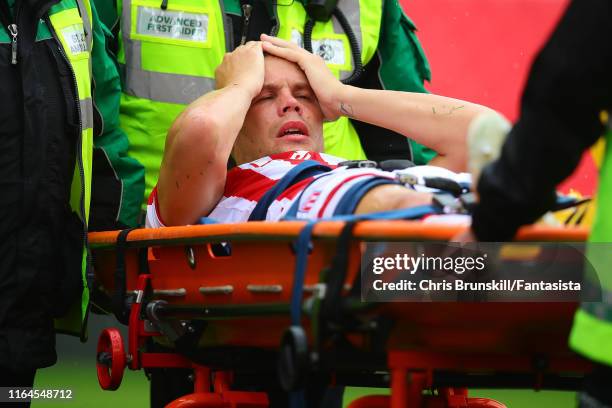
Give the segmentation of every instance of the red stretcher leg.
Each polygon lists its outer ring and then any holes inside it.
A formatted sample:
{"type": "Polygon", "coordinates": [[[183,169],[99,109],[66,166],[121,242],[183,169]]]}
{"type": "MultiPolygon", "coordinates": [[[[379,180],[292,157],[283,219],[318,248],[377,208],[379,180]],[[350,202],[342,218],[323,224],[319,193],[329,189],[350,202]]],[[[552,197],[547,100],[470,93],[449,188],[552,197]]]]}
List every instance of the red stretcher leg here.
{"type": "Polygon", "coordinates": [[[193,393],[178,398],[165,406],[168,408],[228,408],[232,407],[228,403],[224,401],[221,395],[212,393],[193,393]]]}
{"type": "Polygon", "coordinates": [[[439,391],[440,396],[439,398],[443,400],[443,407],[454,408],[468,408],[468,390],[465,388],[444,388],[439,391]]]}
{"type": "Polygon", "coordinates": [[[269,408],[269,403],[267,394],[262,392],[231,391],[230,387],[232,380],[232,373],[228,371],[219,371],[214,373],[213,389],[211,389],[211,384],[210,380],[211,370],[207,367],[194,364],[194,393],[186,395],[175,400],[166,406],[166,408],[269,408]]]}
{"type": "Polygon", "coordinates": [[[402,368],[394,368],[391,373],[391,408],[404,408],[408,397],[407,382],[406,375],[406,371],[402,368]]]}
{"type": "Polygon", "coordinates": [[[445,388],[440,390],[440,396],[443,401],[441,407],[448,408],[506,408],[505,405],[495,400],[484,398],[468,398],[468,388],[445,388]]]}
{"type": "Polygon", "coordinates": [[[408,389],[407,398],[406,402],[404,406],[408,408],[421,408],[423,401],[423,397],[422,393],[427,383],[427,374],[419,372],[412,372],[410,378],[408,389]]]}
{"type": "Polygon", "coordinates": [[[165,406],[168,408],[230,408],[230,405],[225,401],[220,393],[211,392],[210,374],[211,372],[208,367],[193,364],[194,376],[194,393],[180,397],[165,406]]]}
{"type": "Polygon", "coordinates": [[[211,370],[207,367],[193,364],[194,376],[194,393],[211,393],[211,387],[210,376],[211,370]]]}
{"type": "Polygon", "coordinates": [[[365,396],[357,399],[353,401],[349,404],[347,408],[390,408],[390,396],[373,395],[371,396],[365,396]]]}
{"type": "Polygon", "coordinates": [[[408,381],[406,369],[402,368],[395,368],[392,370],[391,385],[391,408],[421,408],[423,401],[422,392],[427,382],[427,373],[413,372],[410,375],[410,381],[408,381]]]}

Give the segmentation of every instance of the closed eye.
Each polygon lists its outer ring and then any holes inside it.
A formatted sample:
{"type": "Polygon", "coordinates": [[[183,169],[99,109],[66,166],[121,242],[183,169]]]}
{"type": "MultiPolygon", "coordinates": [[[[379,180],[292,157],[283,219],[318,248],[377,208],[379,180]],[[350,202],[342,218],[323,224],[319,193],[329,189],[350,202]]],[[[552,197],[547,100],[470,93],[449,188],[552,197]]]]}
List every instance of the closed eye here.
{"type": "Polygon", "coordinates": [[[271,94],[265,94],[260,96],[255,99],[254,103],[256,103],[264,101],[273,99],[273,95],[271,94]]]}

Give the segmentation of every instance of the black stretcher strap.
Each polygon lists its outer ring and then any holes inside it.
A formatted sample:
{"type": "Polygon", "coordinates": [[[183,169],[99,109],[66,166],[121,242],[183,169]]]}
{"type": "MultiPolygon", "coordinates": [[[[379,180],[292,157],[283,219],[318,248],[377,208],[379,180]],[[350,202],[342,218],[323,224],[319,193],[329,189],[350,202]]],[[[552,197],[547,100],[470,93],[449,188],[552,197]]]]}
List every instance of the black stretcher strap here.
{"type": "Polygon", "coordinates": [[[115,288],[112,298],[112,306],[113,312],[118,321],[127,326],[129,319],[129,309],[126,303],[126,291],[127,287],[126,280],[126,270],[125,253],[128,234],[136,228],[129,228],[120,231],[117,238],[116,245],[116,264],[114,280],[115,288]]]}
{"type": "Polygon", "coordinates": [[[337,241],[336,255],[333,259],[331,267],[325,278],[326,290],[326,294],[321,305],[321,316],[328,321],[340,322],[343,317],[343,308],[341,307],[342,297],[342,292],[348,271],[348,263],[350,247],[354,227],[358,221],[350,221],[345,224],[337,241]]]}

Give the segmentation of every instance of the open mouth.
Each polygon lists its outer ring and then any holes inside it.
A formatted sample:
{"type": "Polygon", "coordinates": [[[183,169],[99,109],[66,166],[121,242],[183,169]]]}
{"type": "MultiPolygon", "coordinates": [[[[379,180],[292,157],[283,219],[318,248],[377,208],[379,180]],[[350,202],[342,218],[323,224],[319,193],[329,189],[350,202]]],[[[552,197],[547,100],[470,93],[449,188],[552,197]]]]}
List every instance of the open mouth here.
{"type": "Polygon", "coordinates": [[[286,137],[295,137],[297,136],[308,137],[309,134],[306,126],[303,122],[299,121],[291,121],[285,123],[280,129],[277,135],[277,137],[281,138],[286,137]]]}

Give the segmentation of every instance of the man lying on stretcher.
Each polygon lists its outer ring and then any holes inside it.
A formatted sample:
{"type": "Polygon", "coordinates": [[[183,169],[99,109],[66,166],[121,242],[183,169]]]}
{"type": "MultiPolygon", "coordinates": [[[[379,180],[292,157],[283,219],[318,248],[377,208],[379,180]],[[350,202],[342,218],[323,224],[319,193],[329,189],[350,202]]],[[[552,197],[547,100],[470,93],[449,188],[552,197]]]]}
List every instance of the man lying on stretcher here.
{"type": "Polygon", "coordinates": [[[409,189],[395,182],[393,173],[374,169],[335,167],[345,159],[323,154],[322,122],[343,115],[393,130],[435,150],[439,154],[430,164],[461,172],[466,168],[466,136],[469,123],[479,114],[492,111],[482,106],[449,98],[428,94],[362,89],[342,84],[329,71],[322,59],[292,44],[263,34],[261,42],[251,42],[226,55],[216,72],[217,90],[203,96],[191,104],[175,121],[169,131],[157,188],[152,192],[147,213],[147,227],[193,224],[206,215],[221,222],[242,222],[248,220],[259,199],[292,168],[304,160],[314,160],[333,168],[329,173],[304,179],[286,190],[272,202],[267,211],[266,220],[280,220],[295,201],[299,199],[297,217],[305,220],[332,216],[340,199],[351,187],[375,178],[383,180],[354,198],[353,213],[365,213],[411,207],[431,203],[431,195],[409,189]],[[230,154],[239,166],[229,171],[225,168],[230,154]]]}

